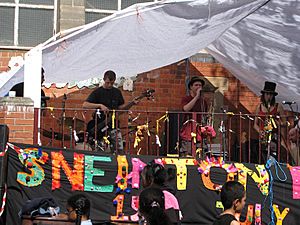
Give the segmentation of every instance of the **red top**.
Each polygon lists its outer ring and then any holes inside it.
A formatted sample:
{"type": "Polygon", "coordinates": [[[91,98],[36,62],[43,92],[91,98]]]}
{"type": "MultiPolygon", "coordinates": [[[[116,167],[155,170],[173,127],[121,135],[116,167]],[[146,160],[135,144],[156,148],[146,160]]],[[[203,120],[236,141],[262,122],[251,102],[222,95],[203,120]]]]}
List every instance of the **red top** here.
{"type": "MultiPolygon", "coordinates": [[[[200,97],[196,102],[194,106],[190,111],[191,112],[207,112],[207,108],[208,108],[206,100],[204,98],[200,97]]],[[[193,97],[189,95],[190,96],[187,96],[183,97],[181,102],[182,106],[182,107],[190,102],[193,98],[193,97]]]]}

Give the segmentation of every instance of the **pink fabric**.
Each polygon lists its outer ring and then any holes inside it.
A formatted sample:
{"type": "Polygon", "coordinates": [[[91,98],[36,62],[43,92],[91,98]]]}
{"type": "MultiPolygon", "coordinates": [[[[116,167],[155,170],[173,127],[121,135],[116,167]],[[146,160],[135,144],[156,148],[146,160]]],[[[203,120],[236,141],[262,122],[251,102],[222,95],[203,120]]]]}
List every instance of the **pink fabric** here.
{"type": "Polygon", "coordinates": [[[295,166],[297,167],[289,167],[292,178],[293,182],[293,199],[300,199],[300,166],[295,166]]]}
{"type": "Polygon", "coordinates": [[[163,193],[164,193],[165,201],[165,209],[168,209],[173,208],[177,210],[179,210],[179,205],[177,199],[173,194],[169,192],[164,190],[163,193]]]}

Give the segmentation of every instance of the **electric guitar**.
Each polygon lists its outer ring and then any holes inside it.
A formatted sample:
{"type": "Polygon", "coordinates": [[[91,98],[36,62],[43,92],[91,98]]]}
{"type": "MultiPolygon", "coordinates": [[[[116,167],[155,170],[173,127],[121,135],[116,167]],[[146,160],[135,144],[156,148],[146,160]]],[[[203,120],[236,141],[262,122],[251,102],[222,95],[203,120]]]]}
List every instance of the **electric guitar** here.
{"type": "MultiPolygon", "coordinates": [[[[88,122],[87,126],[88,140],[89,144],[93,145],[93,141],[94,143],[96,138],[96,140],[101,140],[105,135],[106,130],[110,129],[112,125],[113,114],[111,112],[105,115],[106,114],[99,112],[101,111],[97,111],[95,114],[94,119],[88,122]],[[100,118],[97,118],[98,114],[100,114],[100,118]]],[[[146,97],[149,99],[153,99],[153,95],[155,91],[156,90],[150,89],[148,89],[143,92],[142,92],[140,96],[136,97],[125,106],[124,109],[126,110],[130,109],[134,104],[135,106],[135,101],[140,100],[146,97]]],[[[119,115],[124,112],[119,112],[118,115],[119,115]]]]}

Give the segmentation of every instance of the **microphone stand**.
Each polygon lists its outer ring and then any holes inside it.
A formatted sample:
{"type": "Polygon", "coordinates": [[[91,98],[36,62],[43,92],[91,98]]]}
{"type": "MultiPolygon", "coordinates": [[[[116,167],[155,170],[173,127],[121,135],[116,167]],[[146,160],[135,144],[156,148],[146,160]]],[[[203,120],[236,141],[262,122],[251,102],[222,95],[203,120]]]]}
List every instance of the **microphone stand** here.
{"type": "MultiPolygon", "coordinates": [[[[271,145],[272,133],[267,133],[267,157],[266,161],[267,160],[270,158],[271,152],[271,145]]],[[[270,113],[270,102],[267,102],[266,106],[268,115],[267,116],[266,118],[270,118],[266,120],[269,122],[267,123],[271,122],[268,120],[272,118],[269,117],[271,116],[270,113]]],[[[265,123],[264,125],[266,125],[265,123]]]]}
{"type": "MultiPolygon", "coordinates": [[[[294,112],[293,108],[291,104],[288,104],[290,109],[291,109],[291,111],[294,117],[294,124],[296,124],[295,127],[298,127],[300,130],[299,124],[298,126],[299,118],[299,112],[295,113],[295,110],[294,112]]],[[[298,109],[298,104],[297,107],[298,109]]]]}
{"type": "Polygon", "coordinates": [[[225,118],[224,113],[225,115],[226,111],[225,109],[221,109],[223,113],[222,115],[222,119],[220,123],[220,127],[219,129],[222,134],[222,144],[223,156],[223,160],[227,159],[225,158],[226,156],[226,132],[225,121],[224,123],[225,118]]]}
{"type": "MultiPolygon", "coordinates": [[[[297,107],[297,112],[295,113],[291,104],[289,104],[289,106],[293,114],[294,118],[294,127],[299,130],[300,130],[300,115],[298,111],[298,104],[297,107]]],[[[296,137],[296,145],[298,148],[299,151],[299,132],[297,132],[296,137]]],[[[299,161],[299,155],[295,161],[296,161],[297,164],[299,161]]]]}
{"type": "Polygon", "coordinates": [[[67,95],[65,94],[64,94],[62,102],[62,111],[60,124],[61,128],[62,136],[62,148],[64,148],[64,123],[66,115],[65,110],[65,103],[67,99],[67,95]]]}

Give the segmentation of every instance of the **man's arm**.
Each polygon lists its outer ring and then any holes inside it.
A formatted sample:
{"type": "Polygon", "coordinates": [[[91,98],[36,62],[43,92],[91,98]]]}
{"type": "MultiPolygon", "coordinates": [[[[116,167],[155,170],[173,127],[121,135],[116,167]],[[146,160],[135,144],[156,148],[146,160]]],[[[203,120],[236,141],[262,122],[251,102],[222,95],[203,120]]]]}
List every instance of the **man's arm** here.
{"type": "Polygon", "coordinates": [[[83,103],[82,107],[85,109],[100,109],[102,111],[109,111],[109,110],[104,104],[98,103],[96,102],[103,102],[98,100],[101,98],[101,92],[99,88],[92,91],[88,97],[83,103]]]}
{"type": "Polygon", "coordinates": [[[282,104],[278,103],[278,112],[281,117],[280,120],[281,120],[281,124],[279,125],[284,126],[286,125],[286,119],[284,110],[282,104]]]}
{"type": "Polygon", "coordinates": [[[100,109],[102,111],[109,111],[109,110],[105,105],[96,103],[92,103],[87,101],[85,101],[82,106],[83,108],[88,109],[100,109]]]}
{"type": "Polygon", "coordinates": [[[186,112],[189,112],[194,106],[198,99],[199,98],[194,97],[191,101],[183,106],[183,110],[186,112]]]}
{"type": "Polygon", "coordinates": [[[255,113],[256,114],[254,122],[254,129],[259,133],[260,133],[259,120],[257,114],[258,116],[259,109],[261,102],[257,107],[255,113]]]}
{"type": "Polygon", "coordinates": [[[188,103],[183,106],[183,110],[186,112],[188,112],[193,108],[197,101],[200,97],[201,90],[199,89],[198,88],[196,96],[188,103]]]}
{"type": "Polygon", "coordinates": [[[125,104],[125,103],[119,106],[118,109],[122,110],[126,110],[130,109],[133,105],[137,105],[138,104],[140,100],[134,100],[132,101],[131,101],[125,104]]]}

